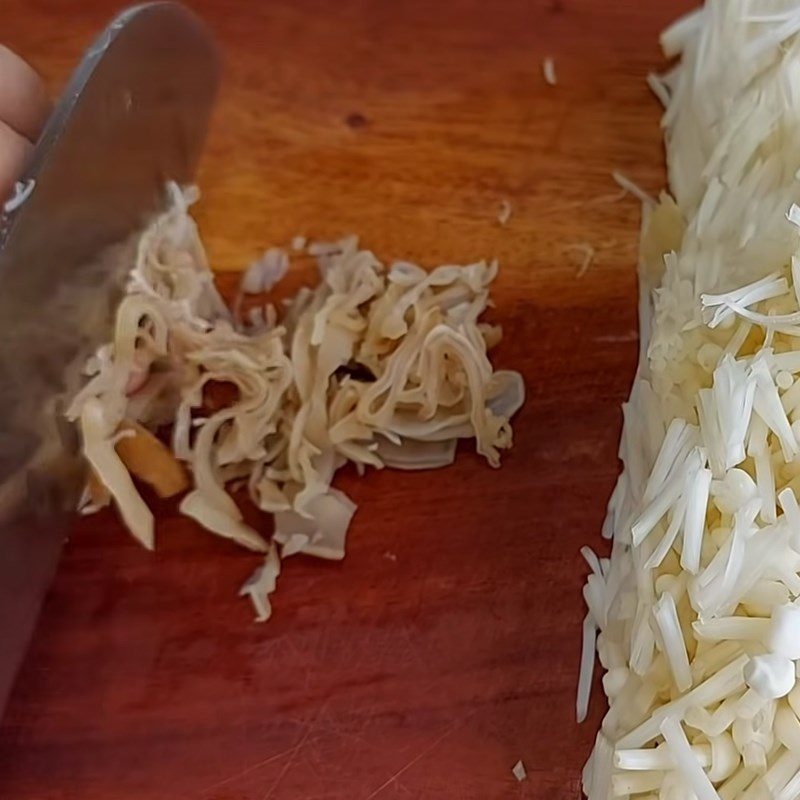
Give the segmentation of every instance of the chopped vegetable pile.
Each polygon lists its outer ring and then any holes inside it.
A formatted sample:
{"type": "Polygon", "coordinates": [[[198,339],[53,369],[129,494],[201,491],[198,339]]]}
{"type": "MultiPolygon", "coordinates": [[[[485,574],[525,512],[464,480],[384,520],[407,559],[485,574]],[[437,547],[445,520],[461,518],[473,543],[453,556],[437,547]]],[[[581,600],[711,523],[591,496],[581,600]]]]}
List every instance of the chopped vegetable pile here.
{"type": "MultiPolygon", "coordinates": [[[[497,269],[496,262],[442,267],[427,272],[408,262],[395,262],[388,270],[352,236],[335,244],[312,244],[306,251],[317,259],[321,282],[313,289],[300,289],[279,315],[272,304],[257,306],[241,322],[241,295],[230,312],[217,292],[196,227],[187,210],[197,193],[171,186],[172,204],[141,236],[111,343],[102,346],[86,365],[87,382],[71,402],[66,416],[79,423],[90,473],[80,510],[89,514],[113,501],[130,532],[147,548],[155,547],[154,518],[135,482],[149,484],[162,498],[184,493],[179,509],[206,529],[264,555],[264,562],[240,590],[252,599],[259,620],[267,620],[281,560],[297,552],[332,560],[345,557],[345,537],[356,506],[331,484],[338,468],[351,461],[362,475],[366,468],[432,469],[453,463],[458,439],[473,438],[478,452],[493,466],[499,466],[500,451],[511,446],[510,419],[523,403],[524,387],[519,373],[493,370],[486,352],[500,339],[500,328],[480,322],[497,269]],[[274,516],[274,535],[270,539],[247,524],[230,491],[244,486],[253,504],[274,516]],[[170,446],[159,437],[168,429],[170,446]]],[[[243,275],[242,294],[268,291],[289,269],[288,253],[272,248],[243,275]]],[[[305,250],[305,240],[298,236],[293,249],[305,250]]]]}
{"type": "Polygon", "coordinates": [[[625,413],[620,455],[625,467],[610,501],[603,535],[613,540],[610,560],[585,550],[591,571],[583,593],[587,602],[578,703],[578,718],[586,716],[596,642],[609,708],[584,771],[584,790],[591,800],[612,798],[721,800],[800,797],[800,507],[800,229],[800,53],[800,4],[795,0],[711,0],[665,31],[661,41],[667,57],[680,56],[680,63],[649,83],[663,103],[670,194],[645,203],[640,258],[642,357],[625,413]]]}

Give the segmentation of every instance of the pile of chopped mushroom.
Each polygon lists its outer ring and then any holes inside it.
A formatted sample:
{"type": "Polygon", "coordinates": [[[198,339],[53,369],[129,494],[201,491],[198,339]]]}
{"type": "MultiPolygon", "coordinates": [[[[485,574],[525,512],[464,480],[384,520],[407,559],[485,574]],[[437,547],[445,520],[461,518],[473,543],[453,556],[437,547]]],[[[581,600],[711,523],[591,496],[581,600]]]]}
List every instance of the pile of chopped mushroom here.
{"type": "MultiPolygon", "coordinates": [[[[474,438],[477,450],[493,466],[499,466],[500,451],[511,446],[510,419],[523,403],[524,387],[519,373],[493,370],[486,351],[500,339],[499,328],[478,322],[489,301],[489,287],[497,272],[496,262],[442,267],[429,272],[401,261],[387,269],[352,236],[334,244],[311,245],[306,251],[318,261],[320,281],[316,289],[302,289],[286,304],[280,321],[272,304],[251,309],[244,324],[240,318],[241,296],[231,312],[218,294],[189,206],[197,194],[172,187],[172,206],[142,234],[124,298],[119,307],[112,341],[99,349],[86,365],[87,382],[69,405],[66,416],[79,423],[90,474],[79,510],[89,514],[113,501],[130,532],[147,548],[154,548],[154,518],[133,479],[149,484],[162,498],[184,493],[179,509],[208,530],[265,555],[264,562],[240,590],[251,597],[259,620],[267,620],[281,559],[297,553],[341,560],[355,505],[331,483],[338,468],[351,461],[362,474],[368,468],[433,469],[451,464],[458,439],[474,438]],[[243,485],[257,508],[274,515],[275,531],[270,542],[246,523],[229,489],[243,485]],[[169,447],[157,434],[171,429],[169,447]]],[[[243,276],[243,293],[266,292],[289,268],[288,254],[273,248],[243,276]]]]}

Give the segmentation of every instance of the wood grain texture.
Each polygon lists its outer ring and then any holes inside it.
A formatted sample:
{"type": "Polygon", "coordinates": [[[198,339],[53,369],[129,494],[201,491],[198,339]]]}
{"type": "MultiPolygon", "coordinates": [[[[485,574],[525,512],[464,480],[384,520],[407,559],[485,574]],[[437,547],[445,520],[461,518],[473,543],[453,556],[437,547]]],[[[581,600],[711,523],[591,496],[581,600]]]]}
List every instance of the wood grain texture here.
{"type": "MultiPolygon", "coordinates": [[[[659,63],[656,34],[687,3],[623,0],[503,0],[490,6],[482,0],[197,0],[193,4],[216,30],[228,61],[224,87],[202,172],[199,220],[216,267],[228,272],[297,233],[323,238],[357,231],[380,256],[419,259],[425,266],[496,256],[502,263],[494,299],[506,334],[495,361],[524,374],[530,398],[515,423],[515,449],[496,472],[465,449],[454,468],[431,474],[372,473],[362,481],[347,472],[339,483],[359,503],[345,563],[329,564],[298,557],[286,562],[269,625],[257,626],[235,590],[255,565],[251,556],[201,531],[160,504],[157,553],[139,550],[109,513],[77,523],[0,733],[0,797],[9,800],[378,800],[413,798],[573,800],[603,707],[597,694],[586,726],[573,723],[582,606],[580,545],[598,541],[604,507],[616,475],[621,402],[627,394],[636,358],[634,266],[638,208],[631,200],[612,202],[611,169],[620,169],[653,191],[664,182],[657,107],[643,83],[646,72],[659,63]],[[597,256],[585,276],[577,279],[581,242],[593,245],[597,256]],[[555,58],[558,86],[546,86],[540,65],[547,54],[555,58]],[[530,777],[518,785],[509,770],[522,757],[530,777]],[[507,228],[495,216],[504,198],[514,206],[507,228]]],[[[2,0],[2,38],[34,64],[56,91],[86,45],[116,9],[108,0],[2,0]]],[[[302,269],[291,284],[312,280],[302,269]]]]}

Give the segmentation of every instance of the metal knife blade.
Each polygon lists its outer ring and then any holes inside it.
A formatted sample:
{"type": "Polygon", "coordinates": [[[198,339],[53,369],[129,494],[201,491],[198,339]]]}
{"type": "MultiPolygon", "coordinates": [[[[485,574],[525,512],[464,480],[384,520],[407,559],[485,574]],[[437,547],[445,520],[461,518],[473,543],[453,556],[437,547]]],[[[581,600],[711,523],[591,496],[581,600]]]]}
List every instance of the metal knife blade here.
{"type": "Polygon", "coordinates": [[[2,711],[56,565],[66,530],[66,509],[74,509],[81,472],[74,432],[62,422],[59,396],[65,392],[65,369],[108,338],[119,293],[130,262],[124,259],[125,243],[163,206],[165,182],[191,183],[202,149],[219,78],[218,51],[206,27],[194,14],[175,2],[156,2],[133,7],[118,16],[87,51],[45,127],[22,181],[33,189],[23,204],[0,217],[0,707],[2,711]]]}

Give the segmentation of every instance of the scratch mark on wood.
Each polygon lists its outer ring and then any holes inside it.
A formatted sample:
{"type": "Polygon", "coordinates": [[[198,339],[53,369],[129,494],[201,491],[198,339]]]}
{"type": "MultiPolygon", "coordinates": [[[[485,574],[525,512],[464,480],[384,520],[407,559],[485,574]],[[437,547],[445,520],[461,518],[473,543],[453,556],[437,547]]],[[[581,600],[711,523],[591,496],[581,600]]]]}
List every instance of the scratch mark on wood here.
{"type": "Polygon", "coordinates": [[[290,755],[280,772],[261,800],[267,800],[272,796],[295,761],[298,754],[309,739],[311,735],[317,728],[317,723],[327,706],[327,702],[322,705],[317,713],[296,745],[290,749],[290,755]]]}
{"type": "Polygon", "coordinates": [[[204,795],[246,776],[289,754],[294,750],[296,746],[292,746],[270,756],[244,769],[201,790],[200,794],[204,795]]]}
{"type": "Polygon", "coordinates": [[[425,757],[431,753],[434,749],[458,728],[467,722],[477,711],[473,711],[462,719],[457,721],[447,728],[444,732],[431,742],[413,758],[401,768],[392,775],[382,784],[363,799],[365,800],[371,800],[384,790],[397,781],[398,778],[425,757]]]}

